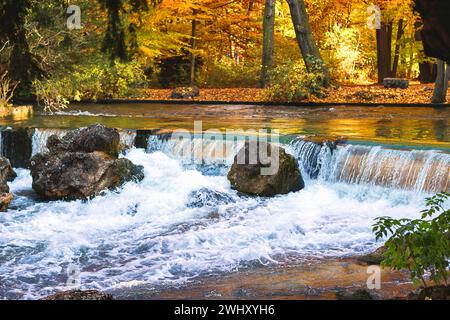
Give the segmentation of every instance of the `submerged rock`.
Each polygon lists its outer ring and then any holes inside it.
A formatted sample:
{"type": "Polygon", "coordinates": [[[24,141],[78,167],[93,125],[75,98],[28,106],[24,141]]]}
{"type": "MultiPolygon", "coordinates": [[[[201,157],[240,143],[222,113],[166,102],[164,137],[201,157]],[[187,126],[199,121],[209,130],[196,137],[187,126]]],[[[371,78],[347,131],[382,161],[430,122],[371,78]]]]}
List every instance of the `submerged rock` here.
{"type": "Polygon", "coordinates": [[[198,87],[194,86],[192,87],[182,87],[176,88],[172,91],[171,98],[174,99],[187,99],[197,97],[200,95],[200,91],[198,87]]]}
{"type": "Polygon", "coordinates": [[[10,203],[13,199],[13,195],[9,192],[10,190],[7,182],[12,181],[16,178],[17,175],[13,169],[8,159],[4,157],[0,157],[0,212],[6,211],[10,203]]]}
{"type": "Polygon", "coordinates": [[[343,291],[339,292],[336,293],[336,299],[339,300],[376,300],[376,299],[368,290],[364,289],[359,289],[352,293],[343,291]]]}
{"type": "Polygon", "coordinates": [[[261,196],[266,196],[268,197],[298,191],[304,188],[304,182],[299,169],[297,161],[294,157],[286,153],[284,149],[268,143],[262,142],[249,142],[247,141],[245,145],[236,156],[233,164],[228,174],[228,178],[233,188],[240,192],[248,195],[261,196]]]}
{"type": "Polygon", "coordinates": [[[113,300],[113,296],[110,294],[103,293],[99,291],[95,290],[89,290],[85,291],[77,290],[74,290],[70,291],[60,292],[42,299],[43,300],[113,300]]]}
{"type": "Polygon", "coordinates": [[[188,208],[214,207],[219,205],[232,203],[236,201],[229,195],[215,190],[211,190],[207,188],[202,188],[191,193],[188,198],[189,198],[187,205],[188,208]]]}
{"type": "Polygon", "coordinates": [[[381,263],[384,259],[384,255],[387,249],[384,246],[379,248],[373,252],[369,254],[357,257],[357,261],[368,265],[380,265],[381,263]]]}
{"type": "Polygon", "coordinates": [[[134,165],[130,160],[124,158],[118,159],[117,154],[120,141],[117,131],[98,125],[84,129],[71,131],[63,139],[52,135],[48,140],[47,146],[50,152],[36,155],[31,159],[31,173],[33,180],[33,188],[39,196],[45,199],[52,200],[64,199],[68,200],[89,198],[98,195],[104,190],[117,188],[129,181],[139,181],[144,178],[143,167],[134,165]]]}

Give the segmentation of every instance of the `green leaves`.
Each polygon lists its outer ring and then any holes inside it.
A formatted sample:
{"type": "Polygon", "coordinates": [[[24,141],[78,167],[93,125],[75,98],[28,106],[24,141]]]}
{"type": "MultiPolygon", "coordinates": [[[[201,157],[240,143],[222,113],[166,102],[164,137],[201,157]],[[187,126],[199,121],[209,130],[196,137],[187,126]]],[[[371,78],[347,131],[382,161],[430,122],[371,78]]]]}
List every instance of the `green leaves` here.
{"type": "Polygon", "coordinates": [[[289,62],[276,66],[270,73],[270,85],[268,88],[268,99],[278,101],[289,101],[287,102],[306,100],[311,94],[320,97],[324,97],[323,88],[323,82],[324,76],[321,70],[322,61],[312,56],[308,56],[309,63],[311,69],[309,73],[302,62],[289,62]]]}
{"type": "Polygon", "coordinates": [[[422,219],[394,219],[387,217],[381,217],[377,218],[372,230],[378,240],[391,235],[385,244],[386,248],[385,257],[381,265],[388,266],[396,270],[408,269],[412,280],[416,283],[421,282],[426,286],[424,275],[428,273],[432,281],[438,285],[442,283],[447,284],[449,272],[448,270],[450,255],[450,210],[445,208],[446,201],[450,198],[450,193],[443,192],[426,199],[426,203],[427,209],[421,211],[422,219]]]}

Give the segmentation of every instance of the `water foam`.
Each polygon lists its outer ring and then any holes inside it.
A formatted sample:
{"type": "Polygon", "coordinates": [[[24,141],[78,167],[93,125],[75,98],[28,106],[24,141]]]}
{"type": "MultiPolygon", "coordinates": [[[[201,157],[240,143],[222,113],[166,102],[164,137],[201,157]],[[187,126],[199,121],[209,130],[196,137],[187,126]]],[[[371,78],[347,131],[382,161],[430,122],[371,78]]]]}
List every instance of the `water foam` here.
{"type": "Polygon", "coordinates": [[[416,216],[422,206],[422,196],[412,192],[376,187],[367,188],[343,183],[330,183],[319,180],[312,181],[303,191],[270,199],[240,197],[232,190],[225,176],[207,176],[194,169],[186,169],[181,161],[174,159],[159,151],[149,154],[134,148],[125,156],[145,168],[145,179],[139,184],[130,182],[118,191],[109,191],[89,201],[82,201],[41,203],[31,197],[29,171],[19,170],[19,177],[10,185],[16,197],[9,212],[0,216],[0,298],[35,298],[63,289],[67,278],[66,270],[70,263],[80,267],[82,288],[108,289],[145,283],[150,284],[185,280],[205,272],[234,269],[249,263],[274,263],[288,260],[290,256],[305,257],[343,256],[370,251],[378,246],[370,232],[374,217],[385,215],[397,217],[416,216]],[[196,197],[196,205],[192,205],[191,196],[200,192],[222,195],[214,203],[214,197],[196,197]],[[203,206],[202,199],[207,199],[203,206]]]}

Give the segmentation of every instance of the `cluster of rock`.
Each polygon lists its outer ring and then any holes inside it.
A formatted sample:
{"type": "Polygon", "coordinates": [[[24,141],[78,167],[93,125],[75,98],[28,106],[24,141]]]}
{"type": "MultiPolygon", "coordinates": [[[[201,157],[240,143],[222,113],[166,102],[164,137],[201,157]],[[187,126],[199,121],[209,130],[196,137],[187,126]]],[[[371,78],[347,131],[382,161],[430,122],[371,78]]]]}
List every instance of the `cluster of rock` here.
{"type": "Polygon", "coordinates": [[[55,135],[50,137],[47,142],[48,153],[34,155],[30,162],[30,168],[33,181],[32,187],[41,198],[48,200],[56,200],[63,199],[68,200],[89,198],[98,195],[104,190],[116,188],[129,181],[139,181],[144,178],[143,167],[134,165],[130,160],[123,158],[118,158],[120,147],[120,137],[117,130],[98,125],[94,125],[86,128],[71,131],[61,139],[55,135]]]}
{"type": "Polygon", "coordinates": [[[17,176],[11,165],[9,160],[4,157],[0,157],[0,212],[6,211],[10,203],[13,199],[13,195],[10,193],[10,189],[7,183],[14,180],[17,176]]]}

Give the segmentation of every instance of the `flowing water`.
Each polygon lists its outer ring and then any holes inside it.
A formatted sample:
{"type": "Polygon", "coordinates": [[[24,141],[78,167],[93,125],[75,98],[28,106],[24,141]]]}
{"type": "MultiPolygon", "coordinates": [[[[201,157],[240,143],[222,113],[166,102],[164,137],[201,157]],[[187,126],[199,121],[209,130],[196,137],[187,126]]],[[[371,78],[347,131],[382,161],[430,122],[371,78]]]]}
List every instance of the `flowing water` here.
{"type": "MultiPolygon", "coordinates": [[[[34,299],[61,290],[67,290],[66,280],[78,276],[83,289],[116,290],[142,285],[174,285],[213,272],[228,272],[263,265],[278,265],[308,258],[329,258],[350,256],[370,252],[382,244],[375,240],[370,228],[377,216],[417,217],[424,206],[424,197],[438,191],[450,189],[450,158],[447,132],[445,138],[434,136],[433,144],[422,140],[420,148],[391,148],[377,142],[361,144],[367,137],[360,136],[357,143],[338,144],[335,148],[327,144],[321,145],[306,141],[294,134],[279,142],[298,159],[307,187],[298,192],[272,198],[244,197],[231,189],[226,175],[234,156],[244,141],[229,142],[189,140],[175,141],[164,135],[149,136],[147,150],[132,148],[122,155],[145,168],[145,179],[139,183],[129,182],[117,191],[109,191],[89,201],[64,201],[42,202],[36,198],[31,188],[32,179],[27,169],[17,169],[18,177],[10,185],[15,198],[8,212],[0,214],[0,298],[34,299]]],[[[35,130],[33,137],[33,153],[44,151],[46,141],[52,133],[62,135],[64,131],[52,129],[35,130]]],[[[136,132],[124,130],[121,134],[122,144],[132,146],[136,132]]],[[[111,114],[103,117],[115,119],[111,114]]]]}

